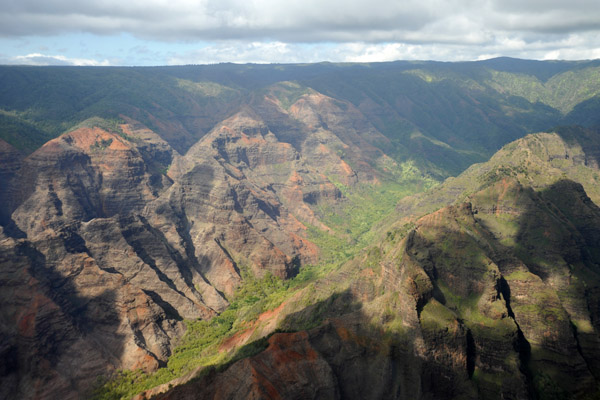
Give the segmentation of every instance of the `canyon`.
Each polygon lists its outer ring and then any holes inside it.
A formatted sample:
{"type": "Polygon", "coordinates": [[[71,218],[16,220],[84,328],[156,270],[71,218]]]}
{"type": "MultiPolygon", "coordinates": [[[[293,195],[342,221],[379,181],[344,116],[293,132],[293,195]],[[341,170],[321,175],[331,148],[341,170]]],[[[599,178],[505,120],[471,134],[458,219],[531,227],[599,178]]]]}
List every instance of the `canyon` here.
{"type": "Polygon", "coordinates": [[[597,100],[600,95],[600,62],[540,62],[498,59],[472,63],[401,62],[368,64],[230,65],[140,68],[0,67],[0,294],[3,303],[0,333],[0,397],[5,398],[270,398],[585,398],[598,392],[600,340],[600,142],[597,100]]]}

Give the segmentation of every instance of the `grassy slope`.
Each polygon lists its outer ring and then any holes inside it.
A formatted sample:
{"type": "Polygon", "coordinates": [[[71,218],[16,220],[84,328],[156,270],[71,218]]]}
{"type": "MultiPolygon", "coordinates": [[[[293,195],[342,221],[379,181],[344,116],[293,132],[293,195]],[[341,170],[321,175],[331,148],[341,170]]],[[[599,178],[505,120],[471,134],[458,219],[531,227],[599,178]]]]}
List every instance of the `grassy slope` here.
{"type": "Polygon", "coordinates": [[[0,111],[1,138],[19,150],[25,153],[29,153],[40,147],[45,143],[53,138],[53,135],[46,133],[27,121],[20,118],[13,113],[0,111]]]}
{"type": "Polygon", "coordinates": [[[600,175],[593,169],[587,167],[585,163],[598,163],[599,146],[597,130],[572,127],[556,128],[555,133],[542,133],[529,135],[505,146],[486,163],[473,165],[457,178],[450,178],[434,190],[400,200],[396,210],[400,217],[420,216],[452,203],[467,200],[468,196],[480,190],[489,184],[500,180],[504,177],[514,177],[524,184],[539,189],[547,187],[564,177],[581,183],[594,202],[600,203],[600,175]]]}
{"type": "MultiPolygon", "coordinates": [[[[586,305],[598,301],[594,291],[600,284],[600,256],[597,250],[600,238],[597,228],[600,212],[596,204],[600,203],[598,159],[600,140],[599,132],[575,128],[560,128],[557,133],[536,134],[507,145],[487,163],[473,166],[459,177],[450,180],[426,193],[401,201],[400,212],[414,217],[449,204],[456,204],[417,220],[412,254],[423,267],[431,280],[431,299],[425,305],[421,314],[421,326],[439,335],[455,328],[457,319],[469,329],[480,349],[489,343],[496,349],[489,354],[501,354],[505,345],[515,340],[517,333],[513,318],[519,325],[518,331],[529,344],[520,346],[522,354],[510,353],[504,358],[505,368],[525,371],[537,396],[541,398],[560,398],[581,390],[573,377],[595,366],[591,363],[598,351],[597,345],[585,344],[599,333],[589,322],[595,318],[586,305]],[[469,201],[475,212],[463,211],[462,201],[469,201]],[[490,278],[492,293],[480,290],[490,278]],[[572,328],[580,341],[574,349],[572,328]],[[589,201],[576,181],[580,183],[594,202],[589,201]]],[[[499,369],[492,373],[476,363],[472,377],[481,390],[496,397],[513,374],[499,369]]],[[[406,231],[407,222],[399,222],[387,233],[387,240],[406,231]]]]}
{"type": "MultiPolygon", "coordinates": [[[[520,385],[519,375],[526,369],[538,396],[560,396],[577,388],[570,387],[569,370],[563,366],[574,356],[556,353],[545,345],[550,340],[569,340],[571,323],[584,335],[595,332],[580,302],[589,295],[581,281],[593,286],[600,282],[596,263],[600,261],[593,244],[578,243],[593,257],[581,262],[572,256],[569,248],[560,246],[588,229],[585,225],[591,217],[579,214],[577,186],[560,186],[566,177],[579,181],[595,180],[594,167],[587,167],[580,144],[584,141],[589,152],[598,140],[591,131],[563,129],[560,134],[537,134],[508,145],[486,164],[477,166],[441,186],[444,191],[454,182],[454,190],[468,189],[459,198],[471,200],[480,213],[473,214],[470,207],[457,205],[392,230],[368,250],[358,251],[361,246],[373,242],[374,232],[365,228],[360,217],[350,217],[358,210],[350,208],[329,214],[322,209],[325,220],[338,229],[333,237],[313,236],[322,247],[329,250],[330,262],[324,266],[306,268],[293,280],[284,283],[269,276],[259,281],[248,276],[232,307],[219,317],[209,322],[190,322],[190,329],[169,364],[169,371],[156,374],[171,377],[200,365],[216,365],[217,371],[225,368],[234,360],[263,351],[267,342],[259,339],[233,353],[218,352],[218,348],[227,338],[248,328],[260,313],[285,303],[284,313],[297,315],[293,322],[278,326],[288,331],[316,327],[335,309],[338,317],[353,310],[339,311],[335,301],[324,300],[352,286],[370,299],[359,306],[375,331],[389,339],[393,347],[409,338],[398,303],[398,293],[386,293],[377,282],[383,264],[398,265],[418,290],[413,296],[423,299],[419,322],[425,342],[446,343],[442,350],[453,354],[456,337],[466,336],[477,344],[478,351],[493,357],[485,362],[473,361],[470,378],[456,383],[462,390],[497,396],[513,384],[520,385]],[[532,350],[515,350],[515,340],[523,332],[532,350]],[[564,338],[548,338],[545,332],[553,325],[564,338]],[[542,281],[539,268],[544,268],[555,287],[542,281]],[[501,288],[501,276],[516,297],[509,301],[510,292],[501,288]],[[568,274],[564,260],[569,257],[574,265],[568,274]],[[357,239],[353,242],[345,241],[353,232],[357,239]],[[528,296],[516,296],[527,287],[528,296]]],[[[118,398],[121,392],[130,394],[159,382],[155,378],[129,372],[104,388],[103,398],[118,398]]],[[[381,193],[366,195],[358,188],[346,196],[361,196],[363,206],[394,188],[382,186],[381,193]]],[[[378,213],[376,208],[362,210],[376,222],[378,213]]]]}
{"type": "Polygon", "coordinates": [[[600,67],[591,66],[583,69],[576,69],[560,73],[543,82],[536,77],[531,75],[509,73],[507,72],[492,71],[488,84],[499,91],[522,97],[533,103],[539,102],[550,106],[566,114],[573,110],[576,105],[600,94],[600,67]]]}
{"type": "MultiPolygon", "coordinates": [[[[404,165],[403,178],[398,182],[386,182],[375,185],[360,185],[349,187],[338,184],[346,199],[342,204],[322,204],[314,207],[322,221],[334,231],[325,232],[311,226],[308,237],[319,246],[323,254],[322,261],[317,266],[304,266],[296,277],[285,282],[270,275],[258,280],[242,266],[244,284],[236,293],[229,308],[217,317],[209,321],[186,321],[187,330],[169,360],[167,366],[152,374],[146,374],[141,371],[121,371],[109,381],[100,380],[94,394],[95,399],[114,399],[125,398],[194,372],[199,368],[208,367],[203,373],[207,373],[210,368],[222,369],[237,359],[252,355],[264,349],[266,342],[263,336],[257,335],[255,341],[235,351],[223,351],[220,347],[226,340],[252,327],[261,313],[274,309],[291,298],[295,299],[286,312],[302,311],[302,317],[284,327],[285,330],[297,331],[318,326],[331,303],[323,301],[349,285],[349,281],[339,280],[338,285],[328,284],[326,289],[314,292],[315,282],[326,280],[352,258],[357,257],[362,249],[373,241],[375,233],[371,228],[391,214],[398,198],[423,190],[437,183],[433,180],[422,176],[414,166],[404,165]]],[[[273,330],[264,332],[270,334],[273,330]]]]}
{"type": "Polygon", "coordinates": [[[173,352],[166,366],[151,374],[147,374],[140,370],[132,371],[120,371],[109,380],[99,379],[97,387],[93,390],[92,397],[96,399],[114,399],[129,398],[138,393],[183,376],[194,373],[204,368],[206,373],[211,368],[221,368],[236,360],[256,353],[264,349],[264,339],[260,338],[233,352],[219,350],[220,346],[225,340],[247,329],[262,312],[275,308],[320,276],[328,269],[318,269],[314,267],[306,267],[293,279],[284,281],[269,274],[261,279],[257,279],[243,268],[244,285],[236,292],[229,308],[218,316],[210,320],[186,321],[187,328],[186,332],[173,352]]]}
{"type": "MultiPolygon", "coordinates": [[[[374,125],[394,142],[409,149],[408,155],[415,155],[420,160],[432,162],[440,168],[439,175],[445,177],[459,173],[474,162],[480,162],[488,158],[503,145],[530,132],[548,129],[557,123],[561,117],[561,112],[546,103],[533,101],[511,92],[511,86],[518,86],[519,74],[493,71],[477,64],[417,65],[410,69],[390,69],[371,74],[360,74],[353,70],[340,72],[340,77],[326,76],[318,77],[308,81],[308,85],[325,94],[349,100],[363,111],[374,125]],[[491,84],[494,74],[507,76],[504,82],[491,84]]],[[[566,81],[573,85],[588,86],[594,77],[579,73],[571,73],[566,81]]],[[[573,104],[587,99],[588,93],[576,92],[570,94],[573,104]]],[[[560,89],[556,85],[547,90],[554,96],[561,96],[551,91],[560,89]]],[[[533,76],[523,75],[529,79],[538,79],[533,76]]]]}
{"type": "MultiPolygon", "coordinates": [[[[0,110],[9,114],[21,123],[41,133],[36,135],[45,139],[55,137],[90,117],[117,118],[122,114],[140,121],[164,137],[179,151],[183,152],[190,146],[207,130],[206,126],[198,126],[197,120],[217,118],[229,112],[229,107],[238,104],[241,93],[238,89],[224,88],[210,83],[205,85],[172,77],[152,68],[128,68],[0,67],[0,110]]],[[[40,140],[32,142],[28,140],[29,134],[25,131],[20,143],[29,153],[41,145],[40,140]]],[[[0,138],[15,134],[6,123],[0,126],[0,138]]]]}

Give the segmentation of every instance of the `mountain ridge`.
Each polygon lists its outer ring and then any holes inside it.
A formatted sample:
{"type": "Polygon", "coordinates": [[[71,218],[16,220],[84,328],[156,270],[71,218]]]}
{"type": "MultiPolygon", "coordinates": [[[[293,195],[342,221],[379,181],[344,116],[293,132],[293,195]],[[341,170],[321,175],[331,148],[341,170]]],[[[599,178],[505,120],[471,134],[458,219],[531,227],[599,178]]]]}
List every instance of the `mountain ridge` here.
{"type": "MultiPolygon", "coordinates": [[[[516,176],[504,176],[470,195],[467,203],[459,202],[417,219],[409,230],[391,229],[383,242],[316,283],[314,287],[329,288],[335,300],[325,300],[325,319],[300,334],[275,332],[255,356],[205,373],[202,378],[157,396],[163,399],[226,396],[234,396],[223,383],[234,378],[249,395],[282,396],[289,398],[314,397],[326,392],[333,398],[406,398],[407,394],[420,397],[452,398],[463,396],[490,398],[501,396],[516,398],[563,396],[585,397],[596,390],[598,367],[594,361],[598,346],[597,313],[586,304],[595,304],[599,274],[597,224],[600,210],[587,196],[581,184],[559,177],[557,181],[534,189],[521,184],[516,176]],[[370,345],[378,347],[378,357],[362,355],[370,364],[385,365],[381,375],[367,375],[359,363],[351,362],[353,352],[369,352],[370,345]],[[383,374],[393,364],[405,374],[393,378],[383,374]],[[393,382],[397,385],[385,394],[375,390],[393,382]],[[259,374],[253,381],[246,376],[251,370],[259,374]],[[385,376],[390,380],[373,384],[385,376]],[[309,373],[313,370],[322,371],[316,376],[309,373]],[[301,388],[293,382],[306,382],[301,388]],[[453,379],[441,378],[448,373],[453,379]]],[[[278,316],[280,329],[295,331],[315,309],[278,316]]],[[[562,142],[558,135],[544,134],[553,142],[562,142]]]]}
{"type": "MultiPolygon", "coordinates": [[[[448,398],[466,396],[518,398],[571,395],[582,397],[596,386],[598,341],[598,201],[600,146],[596,128],[571,126],[526,136],[526,132],[548,128],[569,117],[586,124],[594,120],[594,92],[576,92],[579,103],[569,114],[537,102],[492,88],[485,80],[493,75],[485,64],[392,63],[363,65],[178,67],[147,69],[73,69],[0,67],[0,82],[21,75],[0,91],[0,107],[21,123],[24,140],[20,149],[0,141],[0,233],[3,312],[1,338],[3,396],[35,398],[119,397],[138,393],[155,394],[196,375],[195,381],[165,394],[167,398],[183,391],[216,395],[227,379],[239,379],[249,395],[315,396],[319,393],[370,398],[418,396],[448,398]],[[61,133],[35,150],[27,143],[61,133]],[[79,350],[90,354],[90,358],[73,358],[79,350]],[[307,385],[294,385],[294,373],[307,385]],[[258,370],[257,380],[245,374],[258,370]]],[[[535,63],[541,73],[567,73],[573,87],[585,87],[593,63],[535,63]]],[[[13,119],[0,134],[15,138],[13,119]]],[[[526,61],[513,66],[520,73],[530,68],[526,61]]]]}
{"type": "MultiPolygon", "coordinates": [[[[569,93],[569,109],[585,102],[591,107],[596,107],[593,101],[598,95],[596,78],[597,62],[534,62],[537,68],[530,68],[528,60],[509,60],[505,63],[491,61],[465,63],[412,62],[408,63],[378,63],[359,65],[234,65],[128,68],[121,67],[69,68],[1,67],[0,109],[16,123],[25,124],[33,129],[29,137],[39,137],[35,130],[54,137],[89,117],[118,118],[124,115],[141,122],[159,134],[182,154],[221,120],[225,119],[263,90],[281,81],[294,81],[301,86],[352,104],[360,110],[372,124],[392,142],[391,156],[397,160],[417,155],[422,167],[444,178],[459,173],[471,163],[487,159],[502,145],[527,133],[552,128],[565,118],[563,111],[550,107],[569,93]],[[561,86],[531,97],[537,91],[518,92],[523,79],[541,82],[535,75],[545,73],[554,77],[563,76],[561,86]],[[505,77],[494,82],[493,74],[505,77]],[[584,71],[595,71],[591,76],[584,71]]],[[[37,141],[19,143],[10,133],[10,123],[6,121],[0,135],[30,152],[37,141]]],[[[591,123],[585,119],[593,113],[589,110],[583,115],[570,114],[568,124],[591,123]]]]}

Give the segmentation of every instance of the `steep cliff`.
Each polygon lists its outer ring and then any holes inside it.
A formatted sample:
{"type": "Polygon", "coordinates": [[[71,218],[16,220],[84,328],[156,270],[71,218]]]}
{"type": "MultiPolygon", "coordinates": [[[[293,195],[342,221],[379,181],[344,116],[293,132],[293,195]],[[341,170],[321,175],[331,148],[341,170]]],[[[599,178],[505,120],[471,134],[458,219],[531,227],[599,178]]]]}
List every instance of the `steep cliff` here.
{"type": "MultiPolygon", "coordinates": [[[[542,161],[515,174],[495,175],[474,192],[465,194],[467,199],[388,230],[379,246],[365,250],[361,256],[298,292],[282,304],[268,322],[272,329],[252,328],[270,337],[259,354],[215,369],[205,369],[200,378],[158,396],[165,399],[228,398],[515,398],[585,398],[597,392],[599,375],[597,354],[600,349],[599,311],[600,259],[600,209],[587,195],[582,185],[561,175],[543,182],[533,178],[542,161]],[[536,185],[525,185],[522,176],[528,176],[536,185]],[[273,332],[274,328],[295,333],[273,332]],[[299,303],[311,304],[304,309],[299,303]]],[[[545,143],[537,149],[544,155],[564,142],[559,135],[544,134],[525,138],[528,143],[545,143]]],[[[580,177],[596,173],[597,165],[590,162],[579,166],[580,177]]],[[[495,159],[478,167],[485,172],[503,167],[495,159]]],[[[236,349],[243,353],[249,337],[240,334],[236,349]]],[[[578,140],[590,139],[588,131],[578,140]]],[[[503,152],[518,148],[511,144],[503,152]]]]}
{"type": "Polygon", "coordinates": [[[502,148],[489,162],[478,164],[429,191],[406,198],[491,155],[499,147],[531,130],[548,129],[561,118],[589,124],[595,117],[597,63],[566,64],[522,75],[505,72],[495,62],[440,65],[420,62],[352,65],[210,66],[205,67],[76,69],[1,67],[0,109],[0,172],[0,359],[0,397],[50,399],[133,395],[146,389],[148,397],[195,378],[164,397],[398,398],[546,398],[593,394],[599,378],[599,255],[600,147],[597,130],[573,127],[527,136],[502,148]],[[521,92],[516,83],[550,73],[559,75],[535,94],[521,92]],[[577,88],[567,103],[557,97],[557,87],[577,88]]]}
{"type": "MultiPolygon", "coordinates": [[[[320,249],[308,239],[307,224],[324,232],[331,231],[318,214],[318,205],[343,203],[344,197],[336,185],[355,186],[360,178],[375,185],[386,176],[376,164],[385,154],[359,137],[349,126],[352,120],[330,98],[311,92],[296,98],[288,110],[271,95],[223,120],[182,156],[153,131],[132,118],[122,117],[121,123],[94,118],[42,146],[24,159],[8,145],[3,147],[3,175],[5,214],[3,218],[5,255],[1,272],[7,282],[18,276],[14,283],[25,297],[16,303],[6,291],[7,314],[3,333],[7,351],[15,361],[7,370],[6,395],[41,398],[79,395],[92,388],[96,376],[109,376],[114,370],[143,368],[147,373],[164,366],[185,329],[184,320],[207,320],[226,309],[246,270],[258,277],[268,274],[285,279],[295,276],[300,266],[318,262],[320,249]],[[338,122],[315,122],[298,110],[308,104],[321,113],[319,118],[338,122]],[[95,356],[77,358],[78,346],[95,356]],[[43,351],[46,340],[57,341],[57,345],[43,351]],[[47,368],[30,369],[50,358],[47,368]],[[52,311],[38,311],[40,301],[52,311]],[[30,337],[31,346],[22,343],[23,336],[30,337]],[[27,333],[14,328],[27,325],[27,333]],[[46,390],[45,382],[57,390],[46,390]]],[[[398,166],[390,159],[385,161],[390,174],[398,166]]]]}

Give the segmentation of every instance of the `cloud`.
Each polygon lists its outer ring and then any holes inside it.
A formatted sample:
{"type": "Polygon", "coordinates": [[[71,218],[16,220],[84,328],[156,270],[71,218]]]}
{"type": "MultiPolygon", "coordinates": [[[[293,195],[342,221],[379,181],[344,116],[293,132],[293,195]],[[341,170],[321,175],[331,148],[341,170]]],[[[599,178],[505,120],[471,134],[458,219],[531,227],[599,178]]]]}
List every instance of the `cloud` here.
{"type": "Polygon", "coordinates": [[[588,43],[600,43],[600,34],[574,34],[554,41],[543,41],[527,42],[521,38],[502,36],[491,42],[478,46],[466,44],[432,43],[420,43],[414,44],[394,42],[388,43],[370,43],[360,42],[338,43],[315,43],[309,44],[277,42],[260,42],[224,41],[204,46],[198,50],[170,53],[166,63],[171,65],[192,64],[207,64],[225,62],[250,63],[295,63],[328,61],[337,62],[372,62],[402,60],[435,60],[458,61],[480,60],[502,56],[536,59],[593,59],[600,58],[600,46],[590,48],[588,43]]]}
{"type": "Polygon", "coordinates": [[[590,0],[526,0],[406,0],[402,1],[376,0],[238,0],[86,0],[57,0],[50,2],[38,0],[9,0],[0,13],[0,35],[55,34],[71,31],[82,31],[97,34],[114,34],[126,32],[142,37],[157,40],[231,40],[301,42],[315,42],[328,41],[339,42],[362,41],[366,42],[397,41],[422,43],[436,41],[457,41],[465,39],[477,43],[488,40],[494,35],[490,32],[548,33],[553,32],[559,33],[595,30],[600,29],[600,7],[590,0]]]}
{"type": "MultiPolygon", "coordinates": [[[[244,62],[306,62],[314,60],[386,60],[395,58],[476,59],[489,55],[508,55],[529,58],[564,57],[596,58],[600,44],[600,7],[591,0],[419,0],[178,0],[55,0],[51,2],[39,0],[6,0],[0,12],[0,38],[46,37],[82,33],[108,38],[126,34],[141,40],[173,44],[173,51],[162,55],[164,63],[239,61],[244,62]],[[194,49],[177,44],[201,43],[194,49]]],[[[150,49],[154,60],[159,56],[150,49]]],[[[54,62],[62,61],[54,55],[54,62]]]]}
{"type": "MultiPolygon", "coordinates": [[[[207,64],[225,62],[252,63],[270,63],[303,62],[309,52],[302,46],[280,42],[254,42],[248,43],[242,42],[233,41],[229,42],[223,42],[197,50],[171,55],[166,63],[171,65],[192,64],[207,64]]],[[[314,62],[314,51],[310,61],[314,62]]]]}
{"type": "Polygon", "coordinates": [[[36,65],[40,66],[44,65],[67,66],[106,66],[110,65],[108,60],[97,61],[92,59],[70,58],[60,55],[46,55],[39,53],[33,53],[25,55],[16,56],[6,60],[8,64],[29,65],[36,65]]]}

